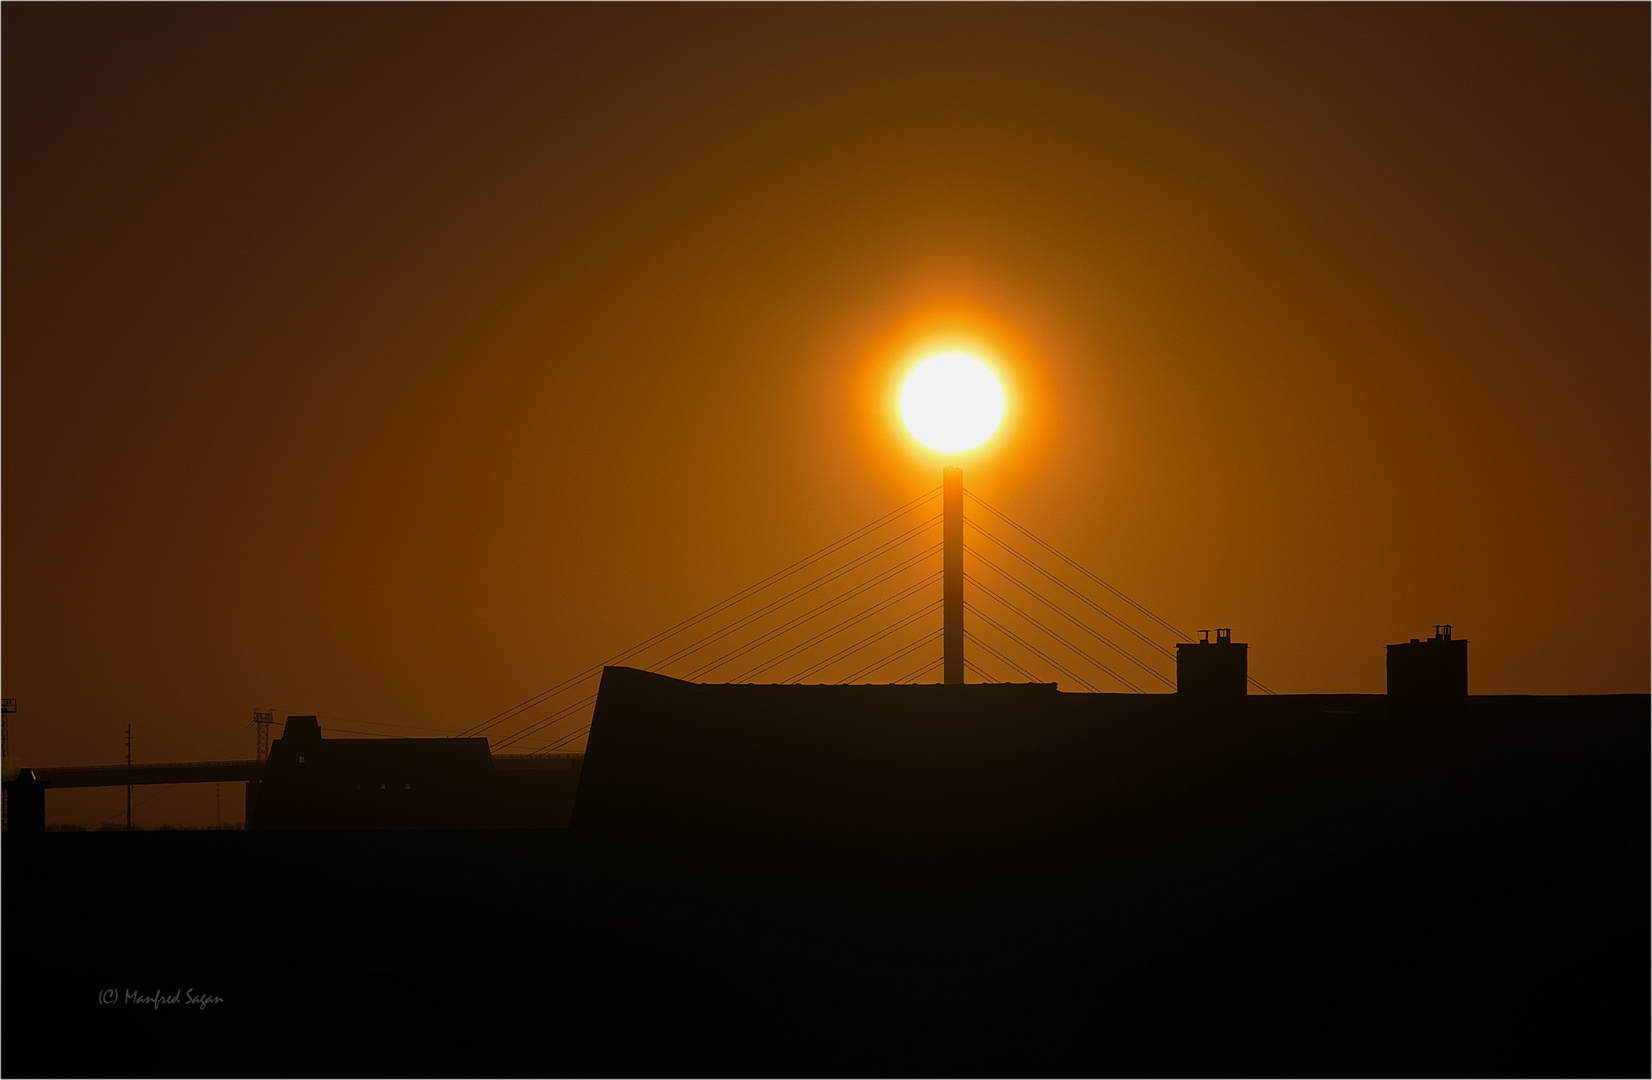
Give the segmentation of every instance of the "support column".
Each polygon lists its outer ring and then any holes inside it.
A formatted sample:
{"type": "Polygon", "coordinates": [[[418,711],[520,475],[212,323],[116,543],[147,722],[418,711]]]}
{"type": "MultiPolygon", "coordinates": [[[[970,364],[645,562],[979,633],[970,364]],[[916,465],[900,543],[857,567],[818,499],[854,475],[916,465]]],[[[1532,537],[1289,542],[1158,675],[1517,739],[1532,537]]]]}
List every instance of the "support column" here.
{"type": "Polygon", "coordinates": [[[964,684],[963,643],[963,485],[961,468],[947,467],[943,473],[943,604],[944,684],[964,684]]]}

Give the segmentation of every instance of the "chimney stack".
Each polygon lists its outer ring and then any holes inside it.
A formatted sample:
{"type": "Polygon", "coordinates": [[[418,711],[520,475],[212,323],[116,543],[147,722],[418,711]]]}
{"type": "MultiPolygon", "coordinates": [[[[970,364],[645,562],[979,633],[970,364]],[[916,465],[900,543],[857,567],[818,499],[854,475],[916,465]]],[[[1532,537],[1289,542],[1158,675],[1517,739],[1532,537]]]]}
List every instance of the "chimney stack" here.
{"type": "Polygon", "coordinates": [[[1468,677],[1467,640],[1453,639],[1451,624],[1435,625],[1435,636],[1427,640],[1412,639],[1407,643],[1388,645],[1386,651],[1387,695],[1412,699],[1435,699],[1468,696],[1468,677]]]}
{"type": "Polygon", "coordinates": [[[1200,642],[1176,644],[1177,694],[1182,697],[1204,701],[1229,701],[1245,698],[1248,675],[1247,644],[1232,641],[1230,628],[1215,629],[1216,641],[1210,641],[1211,630],[1200,630],[1200,642]]]}

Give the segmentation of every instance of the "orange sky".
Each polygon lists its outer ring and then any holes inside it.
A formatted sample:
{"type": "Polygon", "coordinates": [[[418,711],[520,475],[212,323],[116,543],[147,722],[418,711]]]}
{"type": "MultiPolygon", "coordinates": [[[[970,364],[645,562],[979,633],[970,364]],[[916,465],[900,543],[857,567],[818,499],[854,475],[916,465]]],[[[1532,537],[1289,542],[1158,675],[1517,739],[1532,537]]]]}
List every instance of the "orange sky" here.
{"type": "MultiPolygon", "coordinates": [[[[184,7],[9,5],[5,10],[4,693],[22,702],[12,728],[13,764],[115,762],[131,722],[139,761],[250,756],[252,707],[457,731],[690,614],[937,484],[940,464],[892,426],[890,378],[920,342],[968,337],[1000,357],[1014,404],[999,439],[965,462],[968,486],[1182,627],[1229,626],[1251,646],[1251,672],[1279,692],[1381,692],[1384,646],[1452,621],[1469,640],[1475,693],[1648,691],[1647,8],[1639,5],[1382,6],[184,7]]],[[[148,804],[149,824],[212,818],[210,786],[148,804]]],[[[51,816],[95,824],[121,805],[116,794],[59,794],[51,816]]]]}

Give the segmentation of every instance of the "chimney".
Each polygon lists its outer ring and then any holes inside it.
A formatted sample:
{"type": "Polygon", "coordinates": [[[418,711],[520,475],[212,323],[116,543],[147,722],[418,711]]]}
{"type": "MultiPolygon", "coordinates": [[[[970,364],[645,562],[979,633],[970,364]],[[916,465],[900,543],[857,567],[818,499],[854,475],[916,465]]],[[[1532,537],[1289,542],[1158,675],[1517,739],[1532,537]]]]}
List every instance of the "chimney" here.
{"type": "Polygon", "coordinates": [[[1391,696],[1416,700],[1464,697],[1468,695],[1468,641],[1453,638],[1451,624],[1437,624],[1433,638],[1426,640],[1412,639],[1406,643],[1390,645],[1386,649],[1387,693],[1391,696]]]}
{"type": "Polygon", "coordinates": [[[1234,642],[1229,628],[1215,629],[1215,642],[1210,641],[1211,630],[1200,630],[1201,641],[1177,644],[1177,694],[1182,697],[1204,701],[1228,701],[1245,698],[1248,673],[1247,644],[1234,642]]]}

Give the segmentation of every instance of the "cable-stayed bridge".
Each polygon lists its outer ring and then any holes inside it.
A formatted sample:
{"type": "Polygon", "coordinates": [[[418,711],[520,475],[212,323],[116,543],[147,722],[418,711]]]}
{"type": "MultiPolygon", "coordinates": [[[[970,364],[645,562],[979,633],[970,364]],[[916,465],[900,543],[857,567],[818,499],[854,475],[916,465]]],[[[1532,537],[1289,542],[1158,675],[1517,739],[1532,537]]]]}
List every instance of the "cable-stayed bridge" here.
{"type": "MultiPolygon", "coordinates": [[[[1055,683],[1069,690],[1120,693],[1168,692],[1177,689],[1175,645],[1192,637],[964,487],[961,472],[948,468],[942,484],[626,650],[458,733],[461,738],[485,739],[500,768],[528,768],[581,754],[589,731],[603,668],[625,665],[694,682],[797,684],[907,684],[927,681],[1055,683]]],[[[273,710],[257,710],[260,753],[255,760],[35,769],[32,774],[54,787],[151,786],[261,779],[273,710]]],[[[316,725],[329,734],[396,739],[405,734],[366,730],[361,726],[403,728],[427,738],[454,732],[322,716],[316,725]]],[[[1273,692],[1247,675],[1248,684],[1266,695],[1273,692]]]]}
{"type": "MultiPolygon", "coordinates": [[[[1055,682],[1075,691],[1140,693],[1175,691],[1175,644],[1193,638],[984,500],[962,488],[960,477],[954,497],[939,486],[665,630],[467,729],[462,735],[487,737],[495,751],[536,754],[579,750],[589,731],[601,671],[608,666],[630,666],[699,683],[912,683],[935,679],[946,664],[947,601],[955,595],[960,606],[961,665],[976,682],[1055,682]],[[956,553],[956,585],[947,587],[949,538],[956,553]],[[954,514],[956,535],[948,537],[947,514],[954,514]]],[[[1273,692],[1251,678],[1249,684],[1263,693],[1273,692]]]]}

